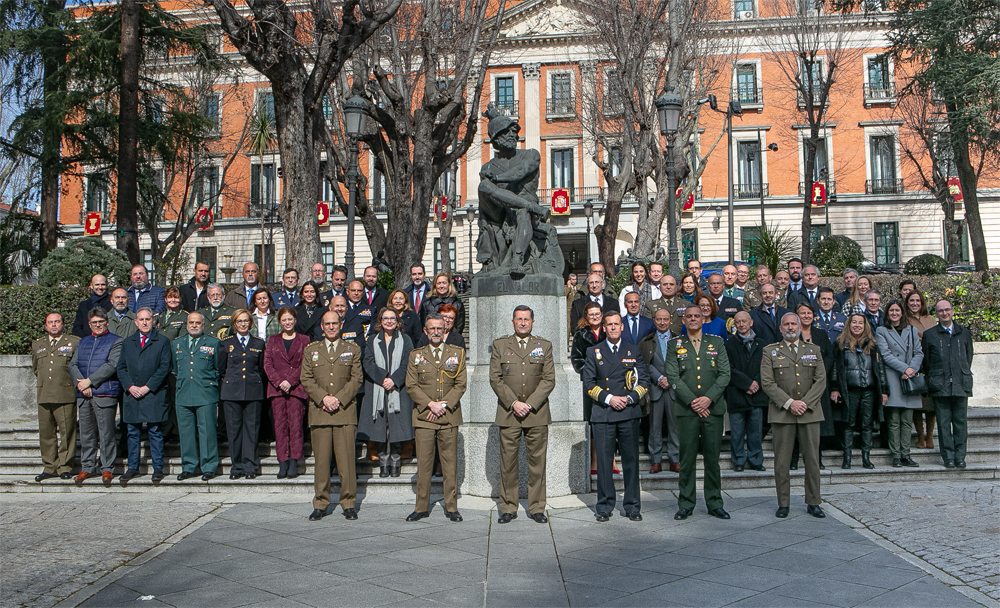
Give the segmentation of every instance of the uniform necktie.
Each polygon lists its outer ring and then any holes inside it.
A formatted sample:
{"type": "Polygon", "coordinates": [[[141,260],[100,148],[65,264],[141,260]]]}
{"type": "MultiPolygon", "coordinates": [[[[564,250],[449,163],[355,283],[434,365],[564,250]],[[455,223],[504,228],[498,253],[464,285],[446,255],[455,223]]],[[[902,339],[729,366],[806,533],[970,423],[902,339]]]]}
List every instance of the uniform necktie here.
{"type": "Polygon", "coordinates": [[[439,364],[441,360],[441,351],[440,347],[433,349],[434,356],[435,362],[439,364]]]}
{"type": "Polygon", "coordinates": [[[521,349],[525,351],[527,344],[527,340],[523,338],[518,340],[521,349]]]}
{"type": "Polygon", "coordinates": [[[241,336],[240,338],[241,346],[244,350],[246,348],[247,340],[248,339],[244,336],[241,336]]]}
{"type": "Polygon", "coordinates": [[[141,341],[140,347],[141,349],[145,347],[148,338],[144,335],[142,336],[141,337],[141,341]]]}
{"type": "Polygon", "coordinates": [[[616,344],[614,345],[612,345],[611,349],[613,354],[616,354],[618,349],[618,345],[616,344]]]}
{"type": "Polygon", "coordinates": [[[58,342],[58,338],[51,338],[50,336],[50,347],[54,347],[57,342],[58,342]]]}

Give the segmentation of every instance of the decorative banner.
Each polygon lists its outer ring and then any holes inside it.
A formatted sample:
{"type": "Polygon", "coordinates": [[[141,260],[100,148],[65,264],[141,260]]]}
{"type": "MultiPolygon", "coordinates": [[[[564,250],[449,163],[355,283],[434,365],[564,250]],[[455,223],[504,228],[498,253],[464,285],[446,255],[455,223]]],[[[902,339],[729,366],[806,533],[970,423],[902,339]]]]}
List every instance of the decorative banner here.
{"type": "Polygon", "coordinates": [[[821,207],[826,205],[826,187],[824,183],[817,182],[812,184],[811,205],[814,207],[821,207]]]}
{"type": "Polygon", "coordinates": [[[330,218],[330,203],[326,201],[320,201],[317,203],[318,219],[318,226],[328,226],[330,218]]]}
{"type": "Polygon", "coordinates": [[[964,199],[959,178],[955,177],[950,177],[947,181],[949,192],[954,199],[955,202],[962,202],[964,199]]]}
{"type": "Polygon", "coordinates": [[[213,229],[214,219],[214,214],[210,207],[201,207],[197,212],[195,218],[195,223],[199,226],[198,231],[207,231],[213,229]]]}
{"type": "Polygon", "coordinates": [[[551,205],[553,215],[561,215],[569,213],[570,207],[569,192],[564,189],[558,189],[552,194],[551,205]]]}
{"type": "Polygon", "coordinates": [[[84,229],[84,234],[88,236],[99,235],[101,231],[101,212],[91,211],[86,214],[84,229]]]}
{"type": "Polygon", "coordinates": [[[443,221],[447,219],[447,196],[442,196],[439,198],[435,198],[434,213],[435,218],[439,218],[443,221]]]}
{"type": "MultiPolygon", "coordinates": [[[[694,192],[692,191],[689,196],[684,202],[682,211],[691,211],[694,207],[694,192]]],[[[678,187],[675,193],[675,199],[679,199],[681,197],[684,187],[678,187]]]]}

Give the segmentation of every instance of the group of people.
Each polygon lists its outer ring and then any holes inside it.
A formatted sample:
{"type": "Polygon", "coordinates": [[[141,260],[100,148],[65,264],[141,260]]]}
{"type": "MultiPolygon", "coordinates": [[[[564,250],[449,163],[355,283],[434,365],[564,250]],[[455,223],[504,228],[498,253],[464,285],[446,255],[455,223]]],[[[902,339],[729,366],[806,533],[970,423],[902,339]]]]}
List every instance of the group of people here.
{"type": "Polygon", "coordinates": [[[753,283],[748,266],[727,265],[721,272],[702,277],[700,262],[691,259],[679,283],[658,264],[632,263],[630,283],[617,295],[607,287],[603,266],[592,263],[584,284],[578,287],[571,276],[566,288],[572,328],[572,362],[584,383],[584,418],[591,423],[593,472],[598,476],[598,520],[614,507],[614,455],[620,453],[625,484],[624,511],[638,513],[638,444],[644,439],[654,475],[667,467],[680,475],[679,520],[689,516],[694,505],[696,459],[700,447],[705,463],[705,499],[710,514],[725,519],[720,486],[720,450],[728,413],[732,469],[765,471],[762,438],[770,431],[774,440],[778,517],[787,517],[789,470],[797,469],[801,455],[806,471],[806,500],[811,515],[821,516],[819,489],[822,448],[842,450],[841,468],[851,469],[856,435],[860,435],[862,467],[874,469],[870,456],[875,430],[889,446],[893,467],[919,467],[911,457],[911,438],[916,428],[916,448],[934,448],[933,428],[937,419],[939,448],[945,468],[966,468],[967,402],[972,393],[973,342],[970,331],[954,322],[952,304],[940,299],[930,316],[924,297],[909,279],[900,283],[898,298],[888,301],[852,268],[843,273],[844,291],[819,286],[819,270],[794,258],[773,280],[768,266],[759,266],[753,283]],[[638,391],[622,409],[601,388],[615,377],[605,372],[635,373],[638,391]],[[613,432],[603,425],[615,421],[613,432]]]}
{"type": "MultiPolygon", "coordinates": [[[[436,461],[443,480],[446,517],[461,522],[457,506],[457,445],[465,383],[464,309],[446,273],[426,283],[423,265],[412,266],[410,287],[389,292],[377,286],[378,269],[366,267],[361,280],[350,281],[345,267],[335,267],[329,285],[323,264],[315,264],[301,287],[297,270],[288,268],[274,294],[258,283],[258,266],[245,264],[242,284],[229,292],[209,280],[209,267],[199,262],[190,283],[166,290],[151,284],[145,266],[132,268],[129,287],[108,292],[106,278],[95,274],[68,335],[59,312],[45,317],[45,336],[32,345],[33,368],[37,376],[40,442],[44,471],[34,479],[73,478],[78,415],[82,455],[78,483],[96,475],[111,483],[120,427],[128,442],[123,484],[139,476],[141,433],[148,435],[154,483],[164,479],[164,435],[176,434],[181,450],[180,482],[198,475],[207,482],[219,474],[218,437],[229,442],[231,480],[259,475],[258,436],[268,418],[272,421],[280,478],[297,478],[303,454],[305,420],[316,461],[312,520],[329,512],[332,461],[340,479],[340,504],[347,519],[356,519],[356,443],[365,442],[378,459],[380,477],[400,476],[404,443],[412,441],[418,467],[416,508],[407,520],[426,518],[436,461]]],[[[844,273],[844,292],[820,286],[817,268],[792,259],[784,281],[773,281],[766,266],[757,267],[755,285],[744,265],[703,277],[695,259],[679,282],[658,264],[633,263],[631,283],[618,295],[608,289],[603,268],[595,263],[582,288],[566,288],[574,325],[571,359],[583,382],[583,412],[592,432],[592,470],[597,476],[597,520],[606,521],[615,508],[615,454],[620,454],[625,484],[623,510],[630,519],[639,520],[639,442],[645,441],[654,475],[666,467],[681,475],[677,519],[689,517],[695,504],[695,467],[699,449],[705,460],[705,499],[710,514],[724,519],[719,461],[726,413],[731,432],[731,465],[763,471],[762,436],[773,433],[779,516],[787,516],[789,471],[805,460],[808,512],[821,518],[818,474],[824,437],[843,452],[842,468],[851,468],[855,433],[861,434],[862,467],[871,468],[872,433],[882,423],[895,466],[917,466],[909,451],[915,421],[919,447],[932,447],[935,416],[944,466],[965,468],[967,400],[972,391],[971,332],[955,323],[949,301],[936,302],[934,320],[914,283],[903,281],[898,299],[888,302],[853,270],[844,273]]],[[[518,445],[524,437],[529,471],[529,516],[544,522],[548,399],[555,383],[551,341],[532,334],[534,312],[522,305],[513,311],[511,335],[498,338],[491,350],[490,382],[498,398],[496,422],[501,431],[501,524],[517,517],[518,445]]]]}

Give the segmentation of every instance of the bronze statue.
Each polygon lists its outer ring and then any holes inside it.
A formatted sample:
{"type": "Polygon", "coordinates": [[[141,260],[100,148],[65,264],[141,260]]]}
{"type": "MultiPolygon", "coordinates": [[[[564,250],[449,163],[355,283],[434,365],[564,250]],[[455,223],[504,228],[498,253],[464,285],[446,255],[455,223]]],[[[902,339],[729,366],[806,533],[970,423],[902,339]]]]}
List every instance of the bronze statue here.
{"type": "Polygon", "coordinates": [[[555,228],[548,221],[551,207],[539,203],[537,192],[540,164],[539,151],[532,149],[521,150],[518,146],[518,135],[520,128],[516,120],[501,114],[490,104],[483,115],[489,120],[487,130],[496,155],[482,167],[480,174],[481,181],[478,189],[480,206],[478,248],[477,260],[484,265],[478,276],[508,276],[517,281],[529,274],[546,274],[561,275],[564,263],[555,228]]]}

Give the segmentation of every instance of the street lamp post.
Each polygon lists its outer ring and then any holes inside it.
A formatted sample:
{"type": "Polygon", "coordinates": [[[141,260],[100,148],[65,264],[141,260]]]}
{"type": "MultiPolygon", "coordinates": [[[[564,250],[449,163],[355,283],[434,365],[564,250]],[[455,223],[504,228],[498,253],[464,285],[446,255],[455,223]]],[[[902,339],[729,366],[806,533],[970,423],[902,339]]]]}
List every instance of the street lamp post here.
{"type": "Polygon", "coordinates": [[[676,279],[680,280],[680,269],[679,254],[676,236],[676,203],[675,166],[673,153],[675,136],[678,129],[679,120],[682,110],[682,98],[671,89],[666,92],[655,101],[661,133],[666,139],[668,187],[668,262],[670,274],[676,279]]]}
{"type": "Polygon", "coordinates": [[[473,274],[473,219],[475,211],[475,207],[470,205],[466,207],[467,212],[468,232],[468,271],[470,282],[473,274]]]}
{"type": "Polygon", "coordinates": [[[589,199],[584,202],[584,210],[586,218],[587,234],[587,240],[586,253],[587,257],[586,261],[588,266],[588,269],[592,259],[591,256],[590,238],[591,232],[591,223],[594,207],[592,200],[589,199]]]}
{"type": "MultiPolygon", "coordinates": [[[[761,146],[761,132],[759,128],[757,130],[757,148],[756,153],[760,154],[759,176],[760,188],[760,200],[761,222],[761,230],[764,231],[765,221],[765,199],[763,176],[763,154],[765,150],[778,151],[778,145],[773,142],[766,147],[766,149],[761,146]]],[[[753,162],[754,158],[751,152],[748,156],[748,161],[753,162]]]]}
{"type": "Polygon", "coordinates": [[[734,211],[733,175],[732,158],[732,116],[742,116],[742,108],[739,100],[730,100],[725,111],[719,109],[716,96],[710,93],[706,98],[697,102],[700,104],[708,102],[713,111],[725,114],[726,120],[727,142],[727,184],[728,218],[729,225],[728,229],[729,263],[735,265],[735,244],[734,211]]]}
{"type": "Polygon", "coordinates": [[[348,280],[355,279],[354,229],[357,183],[360,175],[359,170],[359,161],[358,140],[364,133],[371,104],[359,95],[354,95],[344,103],[345,129],[351,142],[351,158],[347,176],[348,180],[349,194],[346,250],[345,259],[348,280]]]}

